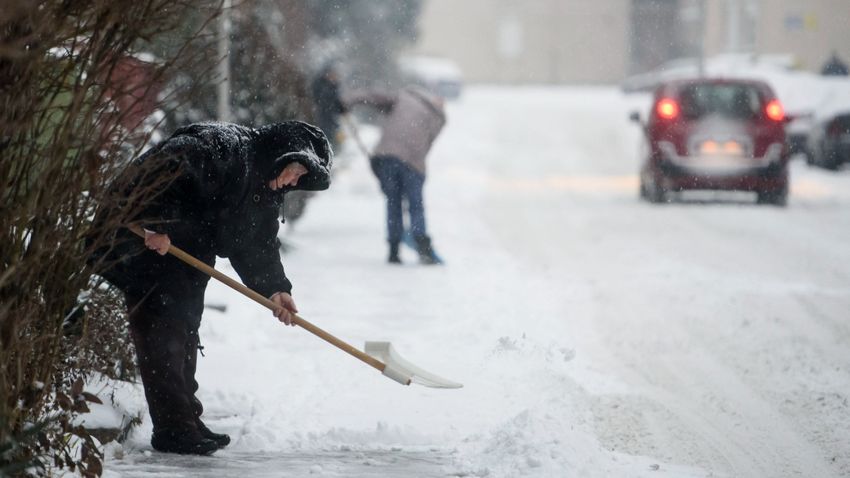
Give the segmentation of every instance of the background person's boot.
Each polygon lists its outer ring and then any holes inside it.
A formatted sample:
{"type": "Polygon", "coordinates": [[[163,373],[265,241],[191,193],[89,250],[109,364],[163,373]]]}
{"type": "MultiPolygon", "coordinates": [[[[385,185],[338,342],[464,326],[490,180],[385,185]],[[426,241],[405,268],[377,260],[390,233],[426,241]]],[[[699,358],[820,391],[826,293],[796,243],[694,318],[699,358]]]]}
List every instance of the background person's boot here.
{"type": "Polygon", "coordinates": [[[389,250],[388,263],[395,264],[401,264],[399,253],[399,242],[389,242],[389,250]]]}
{"type": "Polygon", "coordinates": [[[442,263],[434,251],[430,237],[426,236],[417,236],[415,238],[416,248],[419,258],[421,264],[430,265],[440,264],[442,263]]]}

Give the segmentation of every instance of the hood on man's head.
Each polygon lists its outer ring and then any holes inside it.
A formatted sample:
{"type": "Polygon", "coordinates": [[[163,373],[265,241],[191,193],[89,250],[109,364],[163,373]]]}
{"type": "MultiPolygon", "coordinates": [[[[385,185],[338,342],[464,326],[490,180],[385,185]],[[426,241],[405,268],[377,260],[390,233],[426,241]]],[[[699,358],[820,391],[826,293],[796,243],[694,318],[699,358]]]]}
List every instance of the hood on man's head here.
{"type": "Polygon", "coordinates": [[[318,158],[330,161],[333,154],[330,144],[325,135],[318,127],[299,121],[290,121],[263,126],[258,129],[258,135],[256,152],[261,174],[265,180],[277,177],[286,165],[295,160],[303,163],[311,161],[318,162],[318,158]]]}

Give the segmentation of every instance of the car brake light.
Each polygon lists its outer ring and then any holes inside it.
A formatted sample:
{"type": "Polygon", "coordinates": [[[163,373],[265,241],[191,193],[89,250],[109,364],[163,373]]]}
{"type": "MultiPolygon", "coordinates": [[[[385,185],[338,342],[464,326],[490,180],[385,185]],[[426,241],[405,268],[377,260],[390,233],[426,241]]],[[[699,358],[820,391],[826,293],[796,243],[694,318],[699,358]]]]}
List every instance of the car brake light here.
{"type": "Polygon", "coordinates": [[[784,120],[785,116],[784,110],[781,104],[777,99],[773,99],[767,104],[765,108],[765,112],[768,118],[775,121],[780,121],[784,120]]]}
{"type": "Polygon", "coordinates": [[[673,99],[665,98],[658,101],[656,105],[656,112],[660,118],[668,120],[674,119],[678,116],[679,112],[679,105],[673,99]]]}

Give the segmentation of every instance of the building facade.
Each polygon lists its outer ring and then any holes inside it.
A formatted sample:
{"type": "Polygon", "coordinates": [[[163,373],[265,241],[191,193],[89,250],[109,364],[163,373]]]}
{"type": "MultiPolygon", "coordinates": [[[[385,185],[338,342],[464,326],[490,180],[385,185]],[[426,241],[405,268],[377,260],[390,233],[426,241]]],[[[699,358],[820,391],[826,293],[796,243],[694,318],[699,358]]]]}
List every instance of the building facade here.
{"type": "Polygon", "coordinates": [[[456,61],[468,82],[503,83],[576,84],[617,83],[630,74],[648,71],[671,59],[729,52],[765,54],[791,54],[800,68],[817,71],[833,52],[850,62],[850,0],[481,0],[426,0],[420,21],[420,38],[412,54],[444,57],[456,61]]]}
{"type": "Polygon", "coordinates": [[[420,36],[415,54],[440,56],[452,59],[460,66],[467,81],[503,83],[568,83],[615,81],[626,73],[626,50],[629,26],[628,11],[629,0],[554,0],[426,0],[420,23],[420,36]]]}

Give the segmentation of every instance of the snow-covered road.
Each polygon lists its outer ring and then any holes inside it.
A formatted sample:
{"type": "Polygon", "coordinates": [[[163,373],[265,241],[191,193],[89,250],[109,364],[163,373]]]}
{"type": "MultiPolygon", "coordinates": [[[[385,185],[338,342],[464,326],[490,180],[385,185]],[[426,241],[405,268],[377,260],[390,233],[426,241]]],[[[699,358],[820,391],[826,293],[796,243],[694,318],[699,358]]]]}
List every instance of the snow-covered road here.
{"type": "MultiPolygon", "coordinates": [[[[218,285],[210,285],[207,302],[228,304],[227,313],[207,312],[201,334],[208,356],[200,361],[201,395],[212,427],[232,433],[235,443],[206,461],[183,460],[147,451],[147,424],[106,467],[119,476],[215,476],[223,470],[248,476],[538,476],[542,477],[629,476],[829,477],[850,475],[850,322],[850,170],[827,174],[795,162],[788,208],[755,206],[747,195],[698,195],[676,204],[653,206],[637,201],[638,130],[626,120],[631,108],[646,108],[646,98],[627,98],[611,88],[474,88],[449,109],[449,125],[433,151],[426,195],[431,231],[447,266],[427,268],[412,264],[396,268],[385,264],[382,199],[363,159],[350,149],[341,152],[335,184],[311,203],[306,218],[285,236],[296,246],[284,259],[304,317],[351,342],[388,339],[412,362],[466,384],[460,391],[402,387],[300,330],[280,327],[267,313],[218,285]]],[[[232,275],[225,261],[217,266],[232,275]]]]}
{"type": "MultiPolygon", "coordinates": [[[[504,246],[525,264],[545,270],[550,282],[585,294],[565,306],[581,313],[570,313],[571,339],[576,349],[576,381],[583,387],[582,401],[593,411],[596,434],[605,448],[696,466],[722,476],[829,476],[850,474],[850,410],[846,401],[850,385],[850,329],[846,320],[850,301],[850,216],[849,173],[822,173],[795,163],[792,199],[788,210],[752,206],[749,197],[711,195],[688,203],[656,207],[634,201],[634,179],[616,176],[633,174],[637,163],[630,148],[616,155],[612,148],[625,143],[621,116],[602,121],[580,111],[596,102],[606,112],[605,95],[588,94],[593,100],[565,97],[551,109],[551,123],[562,124],[564,144],[580,145],[590,136],[600,143],[568,148],[569,159],[546,158],[550,169],[544,175],[515,164],[496,190],[488,192],[482,209],[504,246]],[[595,375],[603,384],[594,390],[595,375]]],[[[543,131],[527,139],[533,144],[546,141],[543,131]]]]}

